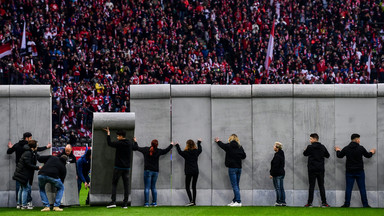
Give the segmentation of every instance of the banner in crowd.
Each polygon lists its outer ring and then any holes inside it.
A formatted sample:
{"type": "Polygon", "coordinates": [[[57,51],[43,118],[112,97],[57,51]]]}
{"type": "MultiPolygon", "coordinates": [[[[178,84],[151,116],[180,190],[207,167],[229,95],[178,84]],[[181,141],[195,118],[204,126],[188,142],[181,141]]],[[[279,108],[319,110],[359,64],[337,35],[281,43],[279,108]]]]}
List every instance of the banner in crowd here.
{"type": "MultiPolygon", "coordinates": [[[[85,154],[86,148],[86,147],[73,147],[72,149],[73,153],[76,158],[77,161],[81,156],[85,154]]],[[[65,147],[52,147],[52,155],[56,156],[60,154],[60,153],[64,151],[65,147]]],[[[89,147],[87,148],[91,149],[91,147],[89,147]]]]}

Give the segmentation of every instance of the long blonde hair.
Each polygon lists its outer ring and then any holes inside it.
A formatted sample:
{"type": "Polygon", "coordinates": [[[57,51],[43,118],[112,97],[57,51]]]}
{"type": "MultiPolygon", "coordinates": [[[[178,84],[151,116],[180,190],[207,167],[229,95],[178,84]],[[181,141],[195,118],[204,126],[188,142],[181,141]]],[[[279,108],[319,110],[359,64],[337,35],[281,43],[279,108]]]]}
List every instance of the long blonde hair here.
{"type": "Polygon", "coordinates": [[[228,139],[228,141],[229,143],[233,141],[236,141],[239,145],[240,147],[240,142],[238,136],[236,134],[232,134],[228,139]]]}

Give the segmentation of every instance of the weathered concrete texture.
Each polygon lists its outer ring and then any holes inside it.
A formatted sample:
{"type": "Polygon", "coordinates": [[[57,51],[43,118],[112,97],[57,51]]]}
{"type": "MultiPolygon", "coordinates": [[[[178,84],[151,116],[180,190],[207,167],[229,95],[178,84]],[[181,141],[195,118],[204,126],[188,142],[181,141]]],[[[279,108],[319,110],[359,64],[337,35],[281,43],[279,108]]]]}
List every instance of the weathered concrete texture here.
{"type": "MultiPolygon", "coordinates": [[[[102,129],[108,126],[111,131],[111,141],[116,141],[116,133],[117,129],[126,131],[126,139],[132,140],[134,136],[135,118],[135,113],[124,113],[120,114],[110,113],[95,113],[93,125],[92,152],[91,168],[92,176],[91,178],[92,186],[90,190],[90,205],[104,205],[111,201],[112,184],[112,180],[116,149],[108,146],[107,141],[107,133],[102,129]],[[118,123],[120,118],[120,124],[118,123]]],[[[120,178],[117,189],[117,202],[122,202],[124,190],[122,180],[120,178]]],[[[131,185],[131,178],[129,183],[130,189],[132,184],[131,185]]],[[[131,195],[128,200],[129,204],[131,200],[131,195]]],[[[132,154],[131,157],[130,155],[132,163],[132,154]]]]}
{"type": "Polygon", "coordinates": [[[131,130],[135,128],[135,114],[133,113],[94,113],[93,121],[93,125],[94,129],[103,129],[107,127],[113,128],[116,129],[122,129],[131,130]]]}
{"type": "MultiPolygon", "coordinates": [[[[378,168],[377,171],[377,183],[378,187],[377,189],[378,191],[382,191],[384,194],[384,169],[382,169],[382,168],[384,164],[384,154],[382,153],[384,150],[384,97],[378,97],[377,100],[377,153],[372,157],[377,157],[378,168]]],[[[383,205],[383,206],[380,207],[384,207],[384,200],[380,201],[382,202],[378,202],[383,205]]],[[[384,86],[384,85],[379,85],[379,87],[382,86],[384,87],[384,86]]],[[[370,160],[373,158],[365,160],[365,161],[370,160]]],[[[384,93],[384,88],[381,90],[383,90],[384,93]]]]}
{"type": "Polygon", "coordinates": [[[377,85],[365,85],[353,84],[349,84],[347,85],[334,85],[335,91],[335,97],[355,98],[375,98],[377,97],[378,89],[377,85]]]}
{"type": "MultiPolygon", "coordinates": [[[[136,113],[135,135],[137,139],[139,146],[149,146],[153,139],[157,139],[159,142],[159,148],[165,148],[170,144],[171,138],[170,92],[170,85],[164,85],[150,86],[131,86],[131,111],[136,113]]],[[[170,196],[171,180],[171,155],[169,153],[160,158],[159,163],[160,170],[157,182],[158,196],[158,203],[165,205],[171,205],[171,199],[164,197],[163,191],[158,189],[168,189],[170,196]]],[[[132,174],[132,189],[136,190],[144,188],[143,176],[144,170],[144,162],[143,155],[139,152],[134,152],[132,174]]],[[[143,199],[136,201],[137,197],[133,197],[133,203],[141,203],[143,206],[143,199]]]]}
{"type": "Polygon", "coordinates": [[[252,85],[252,97],[269,98],[274,98],[289,97],[293,97],[293,85],[287,85],[273,84],[270,84],[266,85],[252,85]]]}
{"type": "MultiPolygon", "coordinates": [[[[211,161],[212,136],[211,133],[211,111],[210,86],[205,85],[201,86],[202,88],[197,90],[191,87],[201,87],[196,85],[192,86],[172,86],[171,90],[172,100],[172,141],[179,142],[181,150],[185,149],[187,139],[193,139],[197,145],[197,139],[202,138],[202,148],[203,150],[198,159],[199,169],[199,175],[197,185],[197,189],[205,189],[197,191],[204,191],[204,194],[211,196],[211,161]],[[192,97],[189,95],[195,95],[192,97]]],[[[172,205],[184,205],[189,201],[185,190],[180,190],[185,188],[184,160],[177,152],[176,147],[172,151],[172,205]],[[183,193],[176,193],[181,191],[183,193]]],[[[211,205],[211,200],[204,196],[197,194],[197,198],[196,202],[200,205],[211,205]],[[204,198],[203,200],[199,200],[200,196],[204,198]]]]}
{"type": "MultiPolygon", "coordinates": [[[[332,156],[325,160],[325,189],[330,190],[335,189],[335,174],[334,176],[335,170],[334,163],[335,159],[333,150],[335,135],[334,136],[335,126],[334,124],[335,120],[335,105],[334,98],[294,98],[294,114],[293,118],[294,136],[294,150],[293,154],[294,162],[294,190],[307,190],[309,186],[308,181],[308,168],[307,170],[308,157],[303,156],[303,152],[310,143],[309,140],[310,133],[317,133],[320,137],[319,141],[324,145],[332,156]]],[[[315,189],[317,189],[316,185],[315,189]]]]}
{"type": "Polygon", "coordinates": [[[131,85],[130,88],[130,98],[133,99],[143,99],[166,98],[170,98],[170,85],[131,85]]]}
{"type": "Polygon", "coordinates": [[[293,145],[293,121],[292,117],[293,113],[293,98],[253,98],[253,122],[253,170],[253,189],[268,190],[274,189],[272,181],[269,177],[270,163],[275,153],[273,149],[274,143],[277,141],[283,143],[283,150],[285,154],[285,168],[286,174],[284,180],[285,189],[293,189],[293,175],[294,171],[293,162],[293,154],[294,150],[293,145]]]}
{"type": "MultiPolygon", "coordinates": [[[[361,134],[361,145],[365,147],[368,151],[373,148],[377,148],[377,100],[373,98],[336,98],[335,103],[336,111],[335,128],[336,146],[342,148],[349,144],[351,140],[350,141],[351,134],[356,133],[361,134]]],[[[378,188],[377,182],[378,168],[377,162],[379,158],[375,154],[371,159],[364,159],[364,166],[366,178],[366,185],[367,191],[376,191],[378,188]]],[[[345,167],[346,159],[336,159],[336,188],[340,190],[345,190],[345,167]]]]}
{"type": "Polygon", "coordinates": [[[335,95],[335,89],[334,85],[293,85],[293,95],[294,97],[313,98],[333,98],[335,95]]]}
{"type": "MultiPolygon", "coordinates": [[[[8,207],[12,207],[16,205],[15,198],[15,183],[12,178],[15,168],[15,154],[9,155],[6,154],[7,147],[6,147],[9,140],[14,144],[18,142],[21,138],[23,133],[28,131],[33,134],[33,139],[38,141],[39,146],[46,146],[51,140],[52,135],[51,130],[51,108],[51,94],[49,85],[19,86],[0,85],[0,116],[2,129],[0,133],[0,138],[3,145],[3,153],[0,159],[0,172],[2,173],[0,180],[3,184],[0,185],[0,193],[8,195],[6,204],[0,200],[0,206],[8,207]]],[[[38,194],[37,175],[35,175],[34,183],[32,186],[32,194],[38,194]]],[[[38,195],[33,202],[41,203],[38,195]]],[[[51,150],[47,150],[39,154],[50,154],[51,150]]]]}
{"type": "Polygon", "coordinates": [[[179,97],[189,97],[187,98],[194,97],[210,97],[211,95],[211,85],[172,85],[171,88],[171,96],[172,98],[179,97]]]}
{"type": "Polygon", "coordinates": [[[212,85],[211,88],[211,98],[250,98],[252,93],[251,92],[251,86],[249,85],[230,85],[232,86],[224,85],[212,85]]]}
{"type": "MultiPolygon", "coordinates": [[[[240,190],[252,190],[253,186],[250,182],[252,182],[253,148],[252,141],[252,104],[250,99],[251,93],[251,86],[241,86],[246,88],[237,88],[230,90],[232,88],[222,88],[219,86],[212,86],[212,123],[212,137],[219,137],[224,143],[228,143],[228,137],[232,134],[237,134],[240,140],[240,143],[247,155],[247,157],[242,163],[242,172],[240,180],[240,190]],[[236,97],[226,98],[233,95],[236,97]]],[[[225,153],[217,144],[213,143],[212,150],[212,190],[220,191],[223,190],[232,190],[228,175],[228,169],[224,164],[225,153]]],[[[250,193],[241,194],[241,198],[242,202],[252,204],[252,192],[250,193]]],[[[225,201],[219,202],[219,200],[215,200],[215,204],[212,199],[212,205],[221,205],[227,204],[233,199],[233,191],[232,193],[232,197],[225,201]]]]}

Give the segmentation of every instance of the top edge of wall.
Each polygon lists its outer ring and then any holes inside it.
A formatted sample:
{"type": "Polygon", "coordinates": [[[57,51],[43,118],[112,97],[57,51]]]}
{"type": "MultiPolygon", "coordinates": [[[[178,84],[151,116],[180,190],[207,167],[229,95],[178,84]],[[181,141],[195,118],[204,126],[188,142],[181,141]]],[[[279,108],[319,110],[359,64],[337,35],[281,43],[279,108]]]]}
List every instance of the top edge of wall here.
{"type": "Polygon", "coordinates": [[[377,97],[378,95],[378,88],[377,84],[344,84],[342,85],[334,85],[335,91],[335,97],[358,98],[370,98],[377,97]]]}
{"type": "Polygon", "coordinates": [[[202,84],[204,85],[171,85],[171,96],[174,97],[210,97],[211,95],[211,85],[207,84],[202,84]]]}
{"type": "Polygon", "coordinates": [[[0,85],[0,97],[50,97],[51,95],[51,89],[50,85],[0,85]]]}
{"type": "Polygon", "coordinates": [[[324,98],[335,97],[335,91],[334,86],[333,84],[329,85],[319,85],[316,84],[312,85],[294,85],[293,88],[293,93],[294,97],[298,97],[313,98],[311,97],[318,98],[324,98]]]}
{"type": "Polygon", "coordinates": [[[93,128],[96,129],[102,129],[108,127],[111,129],[134,129],[135,127],[135,113],[131,112],[132,113],[98,113],[96,112],[92,115],[94,115],[93,120],[93,128]]]}
{"type": "Polygon", "coordinates": [[[380,97],[384,97],[384,84],[377,84],[377,96],[380,97]]]}
{"type": "Polygon", "coordinates": [[[214,98],[250,98],[252,95],[252,86],[250,85],[212,85],[211,88],[211,97],[214,98]]]}
{"type": "Polygon", "coordinates": [[[252,96],[255,97],[293,97],[293,85],[291,84],[260,84],[258,85],[252,85],[252,96]]]}
{"type": "Polygon", "coordinates": [[[168,84],[157,84],[153,85],[131,85],[130,88],[130,98],[133,99],[147,99],[166,98],[170,98],[170,85],[168,84]]]}

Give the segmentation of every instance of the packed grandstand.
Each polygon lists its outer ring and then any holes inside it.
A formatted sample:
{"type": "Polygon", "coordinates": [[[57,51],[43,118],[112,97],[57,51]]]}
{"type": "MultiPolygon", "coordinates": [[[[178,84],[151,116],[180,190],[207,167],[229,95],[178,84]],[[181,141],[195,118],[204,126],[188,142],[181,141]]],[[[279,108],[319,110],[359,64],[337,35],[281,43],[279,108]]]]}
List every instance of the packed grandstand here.
{"type": "Polygon", "coordinates": [[[53,136],[55,146],[61,146],[65,144],[84,145],[90,142],[93,112],[129,112],[129,85],[146,84],[220,84],[224,85],[257,84],[341,84],[355,83],[360,84],[384,82],[384,1],[376,0],[263,0],[214,0],[210,1],[186,0],[121,1],[99,0],[25,0],[21,1],[3,0],[0,6],[0,84],[48,84],[52,86],[53,96],[53,136]],[[267,52],[269,45],[272,51],[270,64],[266,64],[267,52]],[[270,43],[270,37],[274,37],[274,43],[270,43]]]}

